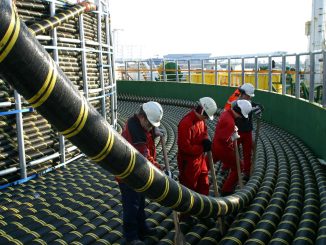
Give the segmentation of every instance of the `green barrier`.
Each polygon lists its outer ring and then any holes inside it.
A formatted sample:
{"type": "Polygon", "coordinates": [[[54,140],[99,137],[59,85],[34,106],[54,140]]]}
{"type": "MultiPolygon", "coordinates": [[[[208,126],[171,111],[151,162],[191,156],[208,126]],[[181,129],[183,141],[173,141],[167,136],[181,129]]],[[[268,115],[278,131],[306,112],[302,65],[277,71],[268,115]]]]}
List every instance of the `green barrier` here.
{"type": "MultiPolygon", "coordinates": [[[[318,157],[326,160],[326,111],[322,106],[286,95],[282,95],[258,90],[254,99],[254,101],[264,104],[265,110],[263,119],[279,127],[284,129],[300,138],[303,142],[311,148],[318,157]]],[[[235,87],[193,84],[183,83],[161,82],[131,81],[118,81],[118,93],[127,93],[142,96],[149,96],[161,98],[172,98],[190,100],[195,101],[204,96],[209,96],[213,98],[219,107],[223,107],[228,98],[234,91],[235,87]]]]}

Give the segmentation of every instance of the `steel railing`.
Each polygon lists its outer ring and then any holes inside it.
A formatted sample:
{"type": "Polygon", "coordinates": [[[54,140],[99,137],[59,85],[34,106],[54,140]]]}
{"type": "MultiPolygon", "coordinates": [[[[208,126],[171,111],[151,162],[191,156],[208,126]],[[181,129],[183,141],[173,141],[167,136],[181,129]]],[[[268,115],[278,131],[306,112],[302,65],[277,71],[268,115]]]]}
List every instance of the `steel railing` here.
{"type": "Polygon", "coordinates": [[[171,60],[162,59],[159,63],[151,59],[143,60],[128,60],[121,63],[117,63],[115,68],[116,72],[117,80],[158,81],[165,81],[182,82],[228,86],[239,86],[244,83],[248,82],[253,84],[256,88],[285,95],[285,94],[310,101],[326,107],[325,91],[326,89],[326,78],[324,73],[325,65],[323,61],[326,60],[326,50],[312,52],[288,54],[279,54],[256,56],[244,56],[220,57],[205,59],[171,60]]]}

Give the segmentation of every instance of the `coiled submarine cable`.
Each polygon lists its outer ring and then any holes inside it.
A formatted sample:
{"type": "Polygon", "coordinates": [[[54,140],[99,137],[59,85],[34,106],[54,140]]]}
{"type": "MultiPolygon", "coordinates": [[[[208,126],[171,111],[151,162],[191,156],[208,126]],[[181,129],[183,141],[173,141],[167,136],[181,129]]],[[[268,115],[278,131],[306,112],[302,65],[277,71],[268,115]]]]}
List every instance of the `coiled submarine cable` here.
{"type": "Polygon", "coordinates": [[[259,189],[252,203],[244,212],[239,214],[234,223],[232,224],[227,233],[221,240],[220,244],[241,244],[248,239],[249,235],[255,227],[261,218],[262,214],[264,213],[269,202],[276,184],[276,181],[278,164],[272,151],[273,151],[270,141],[267,137],[262,139],[264,147],[266,150],[266,155],[268,164],[266,172],[262,184],[259,189]]]}
{"type": "Polygon", "coordinates": [[[164,175],[154,167],[111,127],[107,121],[93,108],[73,85],[42,46],[31,33],[23,22],[21,22],[10,0],[0,0],[0,73],[17,91],[25,97],[29,104],[47,119],[50,123],[54,125],[61,134],[67,138],[91,159],[116,176],[122,179],[136,191],[141,192],[154,201],[181,212],[187,212],[193,215],[203,217],[215,217],[237,212],[247,205],[254,196],[259,183],[257,177],[252,179],[252,183],[257,183],[227,198],[214,198],[200,195],[190,190],[164,175]]]}
{"type": "Polygon", "coordinates": [[[272,196],[268,205],[264,211],[259,222],[258,223],[248,239],[245,244],[267,244],[270,240],[275,230],[277,225],[280,221],[281,215],[284,211],[287,197],[288,197],[291,178],[289,178],[291,173],[290,169],[292,165],[290,165],[286,160],[286,150],[282,147],[286,148],[287,144],[282,144],[282,141],[271,140],[271,143],[274,149],[277,154],[278,169],[277,182],[272,196]]]}

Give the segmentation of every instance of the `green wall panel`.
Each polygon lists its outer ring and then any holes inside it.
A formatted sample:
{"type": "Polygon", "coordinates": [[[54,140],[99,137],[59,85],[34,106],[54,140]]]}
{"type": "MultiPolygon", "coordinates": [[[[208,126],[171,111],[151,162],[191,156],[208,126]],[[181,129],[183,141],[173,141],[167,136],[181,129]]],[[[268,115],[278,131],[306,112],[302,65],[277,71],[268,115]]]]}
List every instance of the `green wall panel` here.
{"type": "MultiPolygon", "coordinates": [[[[264,105],[265,110],[263,119],[285,130],[298,137],[307,145],[311,148],[318,157],[326,160],[326,110],[320,106],[303,100],[264,91],[256,91],[254,101],[264,105]]],[[[130,81],[118,81],[117,85],[118,93],[125,93],[143,96],[150,96],[162,98],[174,98],[192,100],[197,101],[200,97],[207,96],[212,97],[216,102],[219,107],[223,107],[230,95],[234,92],[235,88],[222,86],[206,85],[182,83],[162,82],[130,81]]]]}

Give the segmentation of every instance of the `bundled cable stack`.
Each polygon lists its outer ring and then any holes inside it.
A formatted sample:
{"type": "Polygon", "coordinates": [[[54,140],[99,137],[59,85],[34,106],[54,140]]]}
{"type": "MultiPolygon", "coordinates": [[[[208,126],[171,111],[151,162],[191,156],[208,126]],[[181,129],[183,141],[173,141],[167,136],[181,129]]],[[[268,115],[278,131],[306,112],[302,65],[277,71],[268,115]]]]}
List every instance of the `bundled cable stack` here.
{"type": "MultiPolygon", "coordinates": [[[[28,1],[17,0],[15,4],[16,4],[17,10],[20,18],[25,22],[27,26],[31,26],[31,25],[39,22],[44,19],[49,17],[50,10],[50,6],[48,2],[46,2],[39,0],[26,0],[28,1]]],[[[48,37],[45,39],[40,40],[41,45],[51,45],[50,35],[49,32],[44,33],[44,35],[48,37]]]]}
{"type": "MultiPolygon", "coordinates": [[[[13,91],[8,84],[4,81],[0,79],[0,114],[1,112],[0,119],[0,172],[12,169],[13,170],[19,167],[18,151],[17,144],[16,123],[15,114],[3,114],[9,111],[15,109],[14,102],[14,98],[13,91]]],[[[0,174],[0,185],[14,180],[18,177],[15,172],[13,172],[6,174],[0,174]]]]}
{"type": "Polygon", "coordinates": [[[90,13],[87,13],[83,15],[84,19],[84,27],[85,37],[86,41],[92,41],[97,43],[98,42],[97,29],[98,24],[97,19],[98,18],[94,18],[90,13]]]}
{"type": "MultiPolygon", "coordinates": [[[[0,171],[4,171],[17,168],[19,167],[18,151],[17,146],[17,142],[16,144],[17,138],[15,128],[15,116],[10,115],[8,116],[0,116],[0,171]]],[[[8,173],[7,175],[3,174],[0,178],[0,184],[4,184],[13,181],[18,178],[16,173],[8,173]]]]}
{"type": "MultiPolygon", "coordinates": [[[[216,222],[204,222],[199,218],[193,226],[181,222],[187,244],[293,244],[325,244],[325,224],[324,220],[325,206],[323,202],[326,183],[325,171],[308,148],[294,136],[262,121],[262,126],[257,149],[256,171],[243,190],[237,190],[236,194],[241,198],[252,197],[251,203],[239,212],[223,217],[227,231],[222,236],[216,222]]],[[[59,243],[104,244],[125,244],[122,233],[122,208],[120,192],[117,183],[112,175],[87,160],[79,160],[70,164],[63,170],[58,170],[40,178],[19,186],[9,188],[4,192],[0,194],[0,243],[16,242],[27,243],[47,243],[55,244],[59,243]]],[[[157,235],[145,237],[146,244],[173,244],[174,228],[172,217],[172,210],[148,199],[145,210],[149,227],[157,227],[157,235]]],[[[167,150],[172,170],[177,177],[176,159],[177,149],[176,143],[177,123],[183,115],[190,111],[188,107],[178,106],[162,103],[164,112],[161,127],[166,130],[167,150]]],[[[124,101],[119,101],[119,120],[121,128],[128,118],[139,109],[141,102],[124,101]]],[[[158,144],[158,158],[161,164],[163,159],[162,151],[158,144]]],[[[138,98],[138,100],[146,100],[149,98],[138,98]]],[[[209,125],[210,132],[215,129],[209,125]]]]}
{"type": "MultiPolygon", "coordinates": [[[[25,150],[26,158],[27,162],[35,160],[50,154],[52,154],[58,151],[58,142],[57,135],[52,126],[41,116],[35,112],[28,114],[28,116],[24,117],[24,138],[25,150]]],[[[45,168],[46,166],[42,167],[45,168]]]]}
{"type": "Polygon", "coordinates": [[[20,0],[16,0],[15,4],[19,15],[26,24],[28,26],[35,23],[39,22],[44,19],[49,17],[49,12],[50,14],[49,7],[49,3],[39,0],[30,0],[24,1],[20,0]]]}
{"type": "Polygon", "coordinates": [[[74,84],[78,90],[83,91],[84,87],[82,78],[81,61],[81,57],[79,52],[74,52],[62,50],[60,51],[59,52],[59,65],[66,75],[74,84]]]}
{"type": "MultiPolygon", "coordinates": [[[[61,2],[54,2],[55,12],[60,14],[55,19],[50,16],[52,2],[37,0],[16,0],[15,5],[19,16],[25,23],[29,27],[31,32],[37,32],[39,42],[46,47],[51,56],[55,58],[55,51],[57,48],[58,56],[58,63],[61,68],[69,79],[80,92],[85,94],[82,65],[82,40],[78,15],[85,9],[85,5],[74,5],[72,11],[61,14],[71,7],[61,2]],[[54,37],[52,31],[48,29],[43,30],[42,26],[48,26],[51,21],[54,23],[73,13],[78,13],[75,17],[61,22],[56,28],[56,34],[57,46],[53,45],[54,37]]],[[[27,176],[44,171],[60,163],[60,156],[55,154],[59,153],[59,137],[56,129],[49,125],[47,121],[39,115],[37,111],[31,112],[23,113],[23,124],[24,134],[23,139],[24,143],[27,168],[27,176]],[[50,157],[51,159],[39,162],[39,159],[50,157]],[[51,158],[51,155],[56,155],[55,157],[51,158]]],[[[2,140],[0,144],[0,172],[4,174],[4,178],[1,178],[0,184],[11,182],[20,178],[19,173],[19,167],[18,148],[16,132],[16,123],[15,114],[2,117],[0,128],[3,133],[1,136],[2,140]],[[1,170],[12,169],[16,168],[14,173],[7,174],[1,170]]],[[[97,38],[97,14],[91,13],[87,13],[82,24],[86,24],[86,31],[91,37],[85,37],[86,45],[86,49],[93,49],[91,52],[84,50],[89,60],[85,60],[86,64],[86,71],[91,92],[89,97],[105,94],[99,80],[99,71],[98,67],[100,62],[98,52],[99,46],[97,38]]],[[[11,102],[11,106],[4,109],[15,109],[14,103],[13,92],[9,87],[6,82],[0,80],[0,102],[11,102]]],[[[65,159],[68,160],[80,155],[80,150],[72,145],[67,139],[64,146],[65,148],[65,159]]],[[[106,33],[107,29],[104,19],[103,17],[101,30],[102,36],[101,42],[106,43],[107,34],[106,33]]],[[[109,71],[105,70],[103,74],[104,83],[111,84],[109,71]]],[[[99,111],[102,111],[102,105],[100,99],[97,99],[92,102],[99,111]]],[[[103,63],[108,63],[108,56],[103,56],[103,63]]],[[[106,106],[110,107],[110,100],[106,100],[106,106]]],[[[112,111],[107,107],[108,115],[112,111]]],[[[106,118],[110,121],[110,117],[106,118]]]]}

